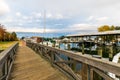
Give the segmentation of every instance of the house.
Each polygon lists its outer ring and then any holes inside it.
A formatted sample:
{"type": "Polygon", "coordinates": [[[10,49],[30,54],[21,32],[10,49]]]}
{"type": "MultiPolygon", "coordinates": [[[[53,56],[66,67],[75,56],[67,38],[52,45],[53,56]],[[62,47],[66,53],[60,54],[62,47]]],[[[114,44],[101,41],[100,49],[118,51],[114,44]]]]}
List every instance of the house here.
{"type": "Polygon", "coordinates": [[[42,37],[34,36],[32,37],[31,38],[32,42],[37,43],[39,43],[43,41],[43,38],[42,37]]]}

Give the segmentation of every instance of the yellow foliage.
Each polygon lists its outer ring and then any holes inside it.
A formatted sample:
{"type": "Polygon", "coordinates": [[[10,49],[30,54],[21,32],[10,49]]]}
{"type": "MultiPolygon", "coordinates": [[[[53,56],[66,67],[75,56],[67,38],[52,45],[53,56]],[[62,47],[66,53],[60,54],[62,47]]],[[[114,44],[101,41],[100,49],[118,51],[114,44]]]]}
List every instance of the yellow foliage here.
{"type": "MultiPolygon", "coordinates": [[[[111,30],[111,27],[107,25],[103,25],[102,27],[101,25],[98,29],[98,32],[102,32],[111,30]]],[[[113,30],[113,27],[112,28],[113,30]]]]}

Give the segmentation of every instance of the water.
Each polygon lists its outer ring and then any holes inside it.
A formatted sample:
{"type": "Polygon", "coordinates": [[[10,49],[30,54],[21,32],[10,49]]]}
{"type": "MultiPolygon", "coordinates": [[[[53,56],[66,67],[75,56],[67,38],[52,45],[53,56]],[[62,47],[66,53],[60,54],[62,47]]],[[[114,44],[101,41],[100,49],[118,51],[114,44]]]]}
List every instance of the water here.
{"type": "MultiPolygon", "coordinates": [[[[67,49],[67,44],[61,43],[60,45],[60,49],[65,50],[67,49]]],[[[81,63],[77,63],[76,66],[76,71],[77,71],[81,70],[82,66],[82,64],[81,63]]],[[[60,57],[64,60],[69,60],[69,59],[66,55],[62,54],[60,54],[60,57]]],[[[74,48],[78,48],[77,43],[70,43],[71,48],[76,47],[74,48]]],[[[70,65],[69,64],[69,66],[70,66],[70,65]]]]}
{"type": "Polygon", "coordinates": [[[70,34],[71,33],[48,33],[42,34],[44,33],[39,33],[27,32],[16,32],[18,38],[27,37],[37,36],[44,37],[49,37],[50,38],[63,36],[70,34]]]}

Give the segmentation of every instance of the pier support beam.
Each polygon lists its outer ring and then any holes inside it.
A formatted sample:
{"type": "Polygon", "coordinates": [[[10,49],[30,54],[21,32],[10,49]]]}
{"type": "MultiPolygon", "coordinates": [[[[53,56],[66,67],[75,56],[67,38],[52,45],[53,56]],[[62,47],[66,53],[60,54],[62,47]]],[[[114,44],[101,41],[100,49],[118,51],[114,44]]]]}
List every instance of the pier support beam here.
{"type": "Polygon", "coordinates": [[[112,61],[113,55],[113,46],[111,46],[113,45],[109,46],[109,61],[112,61]]]}
{"type": "Polygon", "coordinates": [[[102,47],[98,47],[98,56],[99,54],[102,58],[102,47]]]}
{"type": "Polygon", "coordinates": [[[55,47],[55,43],[54,44],[53,42],[52,47],[55,47]]]}
{"type": "Polygon", "coordinates": [[[72,63],[72,70],[76,72],[76,66],[77,62],[75,60],[71,60],[75,63],[72,63]]]}
{"type": "Polygon", "coordinates": [[[82,43],[82,54],[84,54],[85,53],[84,48],[84,43],[82,43]]]}
{"type": "Polygon", "coordinates": [[[67,49],[70,50],[70,44],[68,42],[67,47],[67,49]]]}

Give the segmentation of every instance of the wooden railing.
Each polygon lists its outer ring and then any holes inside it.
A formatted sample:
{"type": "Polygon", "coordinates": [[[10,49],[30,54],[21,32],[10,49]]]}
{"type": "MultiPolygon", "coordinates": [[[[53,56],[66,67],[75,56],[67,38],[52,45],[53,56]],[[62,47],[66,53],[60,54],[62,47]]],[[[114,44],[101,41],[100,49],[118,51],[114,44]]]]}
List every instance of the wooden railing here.
{"type": "Polygon", "coordinates": [[[35,43],[27,43],[27,47],[28,46],[31,48],[43,57],[47,59],[54,67],[56,67],[63,72],[72,80],[115,80],[107,74],[111,73],[116,74],[114,75],[119,78],[117,79],[120,80],[120,64],[118,64],[108,61],[100,59],[95,58],[90,56],[79,54],[74,53],[74,52],[63,50],[60,49],[47,46],[35,43]]]}
{"type": "Polygon", "coordinates": [[[0,53],[0,80],[8,80],[8,79],[10,75],[11,70],[14,59],[14,56],[16,52],[18,45],[18,43],[16,43],[4,51],[0,53]]]}

